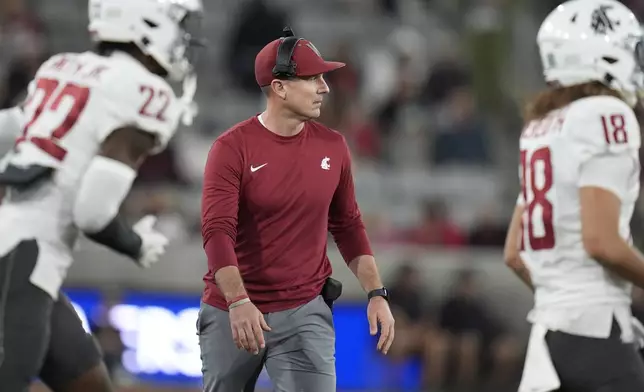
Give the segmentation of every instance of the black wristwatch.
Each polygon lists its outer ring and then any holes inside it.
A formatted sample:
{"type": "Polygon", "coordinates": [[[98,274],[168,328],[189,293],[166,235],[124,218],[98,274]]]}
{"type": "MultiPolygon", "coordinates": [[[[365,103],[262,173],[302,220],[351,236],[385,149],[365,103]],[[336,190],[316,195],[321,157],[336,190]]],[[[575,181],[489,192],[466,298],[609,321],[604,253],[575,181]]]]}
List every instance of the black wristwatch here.
{"type": "Polygon", "coordinates": [[[386,300],[389,301],[389,290],[385,287],[381,287],[383,288],[373,290],[368,293],[368,299],[370,300],[374,297],[378,297],[376,296],[382,297],[386,300]]]}

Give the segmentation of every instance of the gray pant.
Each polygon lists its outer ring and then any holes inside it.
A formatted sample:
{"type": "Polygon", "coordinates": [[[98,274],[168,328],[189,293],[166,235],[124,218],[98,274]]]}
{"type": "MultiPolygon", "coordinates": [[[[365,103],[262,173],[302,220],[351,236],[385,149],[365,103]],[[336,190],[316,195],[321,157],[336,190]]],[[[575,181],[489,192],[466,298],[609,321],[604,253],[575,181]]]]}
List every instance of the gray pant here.
{"type": "Polygon", "coordinates": [[[257,355],[238,349],[233,342],[228,312],[213,307],[202,302],[197,325],[201,352],[204,392],[241,392],[264,364],[276,392],[334,392],[336,388],[335,359],[335,335],[331,311],[320,295],[308,303],[297,308],[263,315],[272,332],[264,332],[266,347],[257,355]]]}

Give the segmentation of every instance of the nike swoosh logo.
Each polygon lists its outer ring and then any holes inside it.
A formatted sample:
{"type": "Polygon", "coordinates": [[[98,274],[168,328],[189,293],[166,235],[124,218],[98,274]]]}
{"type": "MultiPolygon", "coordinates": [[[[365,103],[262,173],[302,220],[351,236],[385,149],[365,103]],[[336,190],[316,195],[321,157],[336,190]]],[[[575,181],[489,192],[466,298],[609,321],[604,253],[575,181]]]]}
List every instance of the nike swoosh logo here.
{"type": "Polygon", "coordinates": [[[267,165],[267,163],[266,163],[264,164],[263,164],[259,166],[255,167],[251,165],[250,170],[252,171],[250,172],[255,172],[262,168],[263,167],[267,165]]]}

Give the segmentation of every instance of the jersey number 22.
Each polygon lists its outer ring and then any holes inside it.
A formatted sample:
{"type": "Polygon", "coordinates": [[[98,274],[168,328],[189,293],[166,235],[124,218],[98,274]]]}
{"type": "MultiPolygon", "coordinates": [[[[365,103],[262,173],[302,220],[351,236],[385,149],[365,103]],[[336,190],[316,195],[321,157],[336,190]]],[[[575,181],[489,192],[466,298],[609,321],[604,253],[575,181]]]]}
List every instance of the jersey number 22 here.
{"type": "Polygon", "coordinates": [[[18,144],[25,141],[29,141],[56,159],[62,161],[66,154],[66,150],[56,143],[68,133],[77,121],[80,114],[87,104],[90,94],[89,88],[71,83],[66,84],[57,92],[60,82],[56,80],[52,79],[41,78],[36,80],[36,89],[28,99],[26,105],[32,104],[35,97],[41,97],[37,105],[30,120],[26,125],[22,136],[15,142],[18,144]],[[45,110],[52,111],[57,111],[65,98],[71,99],[71,104],[62,122],[56,128],[52,129],[49,137],[37,136],[30,136],[29,132],[31,128],[45,110]]]}

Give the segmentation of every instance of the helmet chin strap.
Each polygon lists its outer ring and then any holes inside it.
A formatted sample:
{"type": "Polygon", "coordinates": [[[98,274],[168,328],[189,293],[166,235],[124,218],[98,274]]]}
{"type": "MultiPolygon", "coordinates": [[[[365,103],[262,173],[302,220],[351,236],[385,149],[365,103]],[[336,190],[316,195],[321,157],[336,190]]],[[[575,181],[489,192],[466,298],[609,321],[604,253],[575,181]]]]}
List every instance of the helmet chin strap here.
{"type": "Polygon", "coordinates": [[[192,70],[183,80],[183,93],[180,99],[183,111],[181,115],[181,121],[186,126],[192,126],[194,119],[198,113],[198,106],[196,102],[194,102],[194,98],[197,86],[197,74],[192,70]]]}

